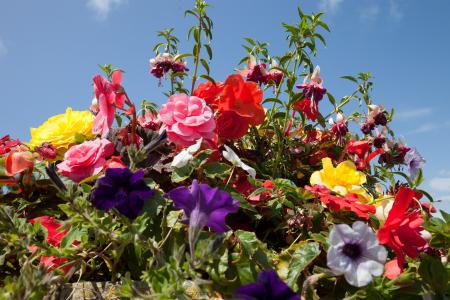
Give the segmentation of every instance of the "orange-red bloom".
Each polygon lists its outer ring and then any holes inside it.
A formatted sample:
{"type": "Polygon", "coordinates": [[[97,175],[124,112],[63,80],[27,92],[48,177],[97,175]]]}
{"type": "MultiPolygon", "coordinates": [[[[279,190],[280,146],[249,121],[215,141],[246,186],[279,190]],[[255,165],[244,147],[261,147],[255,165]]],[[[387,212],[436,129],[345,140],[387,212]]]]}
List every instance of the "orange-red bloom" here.
{"type": "Polygon", "coordinates": [[[219,96],[223,89],[223,83],[221,82],[212,83],[211,81],[207,81],[209,82],[199,84],[199,85],[195,91],[194,89],[193,95],[203,99],[215,110],[217,109],[218,96],[219,96]]]}
{"type": "Polygon", "coordinates": [[[422,250],[427,246],[427,241],[421,236],[422,226],[424,222],[420,210],[414,207],[414,198],[419,199],[420,195],[410,188],[402,187],[397,192],[393,206],[384,225],[378,232],[378,238],[381,244],[385,244],[394,250],[397,256],[397,265],[402,271],[406,256],[413,258],[417,257],[422,250]]]}
{"type": "Polygon", "coordinates": [[[358,195],[349,193],[343,197],[332,194],[330,190],[324,186],[316,185],[312,187],[306,186],[305,189],[318,196],[322,203],[328,207],[332,211],[342,211],[340,210],[350,211],[354,212],[356,215],[367,220],[369,219],[369,213],[374,214],[376,210],[373,205],[363,204],[358,202],[358,195]]]}
{"type": "Polygon", "coordinates": [[[28,151],[24,151],[12,150],[7,156],[5,162],[5,170],[7,176],[13,176],[26,170],[33,168],[34,164],[34,159],[32,153],[28,151]]]}

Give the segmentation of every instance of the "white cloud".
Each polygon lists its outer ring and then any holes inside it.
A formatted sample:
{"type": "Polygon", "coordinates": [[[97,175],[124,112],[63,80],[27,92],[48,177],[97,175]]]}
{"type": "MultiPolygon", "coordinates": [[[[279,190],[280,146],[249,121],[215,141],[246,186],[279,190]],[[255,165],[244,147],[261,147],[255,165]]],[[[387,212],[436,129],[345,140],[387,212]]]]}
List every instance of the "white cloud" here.
{"type": "Polygon", "coordinates": [[[403,17],[403,13],[400,8],[399,4],[397,0],[389,0],[389,14],[392,19],[396,21],[400,21],[403,17]]]}
{"type": "Polygon", "coordinates": [[[450,170],[442,169],[440,170],[439,170],[438,174],[441,176],[450,176],[450,170]]]}
{"type": "Polygon", "coordinates": [[[442,192],[450,192],[450,177],[445,177],[441,178],[435,177],[436,178],[432,178],[429,182],[429,186],[435,191],[442,192]]]}
{"type": "Polygon", "coordinates": [[[342,4],[343,0],[320,0],[319,3],[319,9],[323,11],[329,12],[333,14],[337,12],[340,5],[342,4]]]}
{"type": "Polygon", "coordinates": [[[446,122],[436,123],[425,123],[419,126],[415,129],[406,133],[407,135],[423,133],[434,131],[440,129],[450,128],[450,121],[444,121],[446,122]]]}
{"type": "Polygon", "coordinates": [[[4,41],[0,38],[0,57],[1,57],[5,56],[8,52],[8,50],[6,46],[4,41]]]}
{"type": "Polygon", "coordinates": [[[394,118],[401,119],[408,119],[418,117],[422,117],[431,114],[433,110],[431,107],[427,107],[423,108],[419,108],[411,110],[401,111],[395,114],[394,117],[394,118]]]}
{"type": "Polygon", "coordinates": [[[362,8],[360,16],[361,20],[366,21],[372,21],[376,19],[380,12],[380,8],[378,3],[373,1],[369,2],[362,7],[362,8]]]}
{"type": "Polygon", "coordinates": [[[101,20],[105,20],[108,16],[110,12],[113,8],[117,7],[125,2],[127,0],[87,0],[87,6],[96,13],[97,17],[101,20]]]}

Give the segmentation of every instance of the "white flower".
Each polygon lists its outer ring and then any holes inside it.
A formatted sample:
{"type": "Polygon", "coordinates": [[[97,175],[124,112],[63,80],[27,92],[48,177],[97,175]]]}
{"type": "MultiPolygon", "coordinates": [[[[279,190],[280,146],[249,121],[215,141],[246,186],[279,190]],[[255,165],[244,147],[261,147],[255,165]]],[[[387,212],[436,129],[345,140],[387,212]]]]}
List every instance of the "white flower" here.
{"type": "Polygon", "coordinates": [[[255,179],[256,175],[256,173],[255,169],[242,162],[240,158],[238,156],[231,148],[226,145],[224,145],[225,149],[227,149],[222,152],[224,158],[234,165],[241,168],[248,173],[251,177],[255,179]]]}
{"type": "Polygon", "coordinates": [[[339,275],[343,274],[348,283],[357,287],[361,287],[366,285],[371,282],[373,276],[379,276],[383,274],[384,266],[387,256],[387,252],[385,248],[379,244],[376,236],[370,227],[362,221],[357,221],[351,226],[344,224],[334,225],[329,236],[330,247],[327,254],[327,265],[335,274],[339,275]]]}
{"type": "Polygon", "coordinates": [[[379,204],[376,208],[376,212],[375,215],[381,223],[384,223],[386,220],[393,205],[394,201],[390,199],[386,200],[385,200],[379,204]]]}
{"type": "Polygon", "coordinates": [[[175,156],[171,164],[171,167],[178,168],[184,167],[186,165],[193,159],[193,155],[200,149],[203,139],[201,138],[199,139],[198,139],[196,143],[181,151],[180,153],[175,156]]]}

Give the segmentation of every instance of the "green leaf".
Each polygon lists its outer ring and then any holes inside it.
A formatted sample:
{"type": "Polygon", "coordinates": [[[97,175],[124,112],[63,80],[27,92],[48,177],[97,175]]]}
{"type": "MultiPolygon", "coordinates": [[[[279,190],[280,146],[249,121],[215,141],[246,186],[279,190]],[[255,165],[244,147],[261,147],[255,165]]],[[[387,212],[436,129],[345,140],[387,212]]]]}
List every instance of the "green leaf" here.
{"type": "Polygon", "coordinates": [[[296,249],[292,256],[292,259],[289,265],[289,270],[288,274],[287,283],[293,289],[301,273],[312,261],[318,257],[321,251],[318,243],[313,242],[302,245],[296,249]]]}
{"type": "Polygon", "coordinates": [[[176,169],[172,172],[171,177],[172,182],[177,183],[181,182],[185,180],[190,177],[194,170],[194,169],[191,165],[187,165],[180,168],[176,169]]]}
{"type": "Polygon", "coordinates": [[[215,80],[211,77],[207,75],[203,74],[201,75],[200,76],[200,77],[209,81],[213,83],[214,84],[215,84],[215,80]]]}
{"type": "Polygon", "coordinates": [[[341,78],[346,79],[352,81],[356,83],[358,83],[357,79],[356,78],[352,76],[347,75],[345,76],[341,76],[341,78]]]}
{"type": "Polygon", "coordinates": [[[433,291],[437,291],[444,292],[448,288],[449,284],[449,274],[447,270],[439,259],[438,259],[425,254],[421,255],[422,261],[419,267],[418,271],[420,275],[424,281],[426,283],[432,287],[433,291]]]}
{"type": "Polygon", "coordinates": [[[210,70],[208,63],[203,58],[201,59],[200,60],[200,61],[202,65],[205,69],[205,70],[209,76],[210,70]]]}
{"type": "Polygon", "coordinates": [[[232,166],[223,163],[217,162],[209,164],[208,164],[204,170],[207,177],[212,178],[226,179],[229,175],[232,168],[232,166]]]}
{"type": "Polygon", "coordinates": [[[74,227],[72,227],[69,231],[64,237],[61,241],[61,248],[71,247],[73,242],[76,241],[81,241],[82,236],[83,236],[87,235],[87,231],[82,229],[83,230],[80,230],[74,227]]]}
{"type": "Polygon", "coordinates": [[[204,45],[207,51],[209,59],[212,60],[213,56],[211,47],[209,46],[211,45],[206,44],[204,45]]]}

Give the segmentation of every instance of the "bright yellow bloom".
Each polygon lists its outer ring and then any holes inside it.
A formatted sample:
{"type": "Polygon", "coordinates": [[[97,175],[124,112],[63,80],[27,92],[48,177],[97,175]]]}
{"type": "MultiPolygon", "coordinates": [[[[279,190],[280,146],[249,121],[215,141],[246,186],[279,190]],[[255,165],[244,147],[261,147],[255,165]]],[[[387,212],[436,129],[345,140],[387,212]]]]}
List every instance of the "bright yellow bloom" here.
{"type": "Polygon", "coordinates": [[[31,135],[31,140],[28,145],[32,149],[40,145],[44,142],[50,142],[57,150],[60,157],[68,150],[68,148],[76,143],[76,135],[84,136],[87,140],[96,136],[92,133],[92,125],[95,117],[88,111],[74,111],[69,107],[64,114],[57,115],[50,118],[39,127],[30,129],[31,135]]]}
{"type": "Polygon", "coordinates": [[[367,193],[361,185],[367,182],[365,174],[357,170],[355,164],[349,160],[339,163],[336,168],[333,165],[331,159],[327,157],[322,159],[323,169],[319,171],[315,171],[311,176],[310,181],[311,185],[322,185],[343,196],[347,195],[349,193],[356,194],[361,201],[362,202],[367,202],[372,201],[372,197],[367,193]]]}

